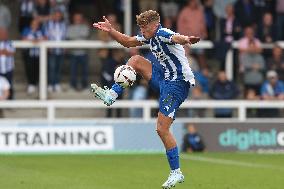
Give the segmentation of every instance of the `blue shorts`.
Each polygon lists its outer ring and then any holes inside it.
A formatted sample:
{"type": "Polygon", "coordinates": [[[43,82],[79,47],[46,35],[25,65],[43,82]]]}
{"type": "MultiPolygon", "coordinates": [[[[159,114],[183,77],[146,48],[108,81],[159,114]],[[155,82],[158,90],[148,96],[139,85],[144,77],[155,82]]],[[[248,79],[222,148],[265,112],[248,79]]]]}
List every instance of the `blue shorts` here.
{"type": "Polygon", "coordinates": [[[160,92],[159,105],[159,111],[166,116],[170,117],[175,120],[176,113],[179,107],[185,100],[188,96],[190,85],[190,83],[186,81],[170,81],[164,80],[163,73],[161,69],[157,66],[154,64],[152,64],[152,76],[149,82],[150,87],[157,92],[160,92]]]}

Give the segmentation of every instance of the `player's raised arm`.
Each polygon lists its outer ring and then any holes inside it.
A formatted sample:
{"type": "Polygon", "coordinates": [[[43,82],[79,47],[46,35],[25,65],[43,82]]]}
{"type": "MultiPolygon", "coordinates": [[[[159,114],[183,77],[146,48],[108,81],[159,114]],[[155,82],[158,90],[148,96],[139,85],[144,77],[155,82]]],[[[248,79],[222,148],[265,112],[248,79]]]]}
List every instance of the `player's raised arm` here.
{"type": "Polygon", "coordinates": [[[172,42],[177,43],[182,45],[189,44],[194,44],[200,41],[200,37],[192,36],[187,36],[181,35],[177,34],[179,35],[173,35],[172,38],[172,42]]]}
{"type": "Polygon", "coordinates": [[[111,37],[119,43],[125,47],[132,47],[141,46],[144,44],[140,42],[134,37],[131,37],[127,35],[121,33],[116,30],[112,27],[110,22],[107,20],[105,16],[103,16],[104,22],[98,22],[93,24],[94,27],[106,32],[108,32],[111,37]]]}

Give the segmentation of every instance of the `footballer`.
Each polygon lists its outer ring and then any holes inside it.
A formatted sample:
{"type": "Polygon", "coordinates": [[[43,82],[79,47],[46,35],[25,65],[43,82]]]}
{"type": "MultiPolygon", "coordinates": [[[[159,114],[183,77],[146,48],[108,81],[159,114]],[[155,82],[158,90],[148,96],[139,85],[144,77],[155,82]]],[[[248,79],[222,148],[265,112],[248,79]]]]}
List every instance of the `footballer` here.
{"type": "MultiPolygon", "coordinates": [[[[141,35],[133,36],[129,36],[121,33],[115,30],[107,19],[103,17],[104,21],[95,23],[92,25],[96,28],[106,32],[115,40],[125,47],[135,47],[145,45],[149,45],[151,51],[155,56],[159,63],[160,64],[155,64],[141,56],[137,55],[133,56],[128,60],[127,65],[131,67],[139,74],[149,82],[149,86],[155,90],[160,92],[159,103],[159,110],[157,119],[156,130],[166,149],[166,154],[171,171],[169,176],[162,186],[162,188],[166,189],[174,187],[177,183],[181,183],[184,181],[184,177],[181,171],[179,161],[179,153],[176,141],[173,135],[170,131],[170,128],[175,118],[176,113],[179,107],[187,97],[189,92],[189,88],[195,86],[195,81],[194,76],[187,59],[185,55],[185,51],[182,45],[197,43],[201,39],[198,37],[181,35],[161,26],[160,21],[160,16],[156,11],[148,10],[136,16],[136,20],[141,32],[141,35]]],[[[96,97],[102,100],[105,104],[109,106],[113,104],[118,96],[121,95],[124,89],[121,85],[115,83],[111,89],[103,88],[100,87],[95,84],[91,84],[91,88],[96,97]]]]}

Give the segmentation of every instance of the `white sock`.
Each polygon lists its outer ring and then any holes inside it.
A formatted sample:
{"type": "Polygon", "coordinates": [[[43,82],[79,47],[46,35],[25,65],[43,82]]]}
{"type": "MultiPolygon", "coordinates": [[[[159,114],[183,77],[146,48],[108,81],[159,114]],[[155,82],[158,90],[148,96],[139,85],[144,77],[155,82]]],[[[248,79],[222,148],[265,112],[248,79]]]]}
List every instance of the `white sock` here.
{"type": "Polygon", "coordinates": [[[110,93],[112,96],[114,100],[118,97],[118,95],[114,90],[110,89],[110,91],[109,89],[110,93]]]}
{"type": "Polygon", "coordinates": [[[171,171],[180,172],[181,172],[180,168],[176,169],[171,171]]]}

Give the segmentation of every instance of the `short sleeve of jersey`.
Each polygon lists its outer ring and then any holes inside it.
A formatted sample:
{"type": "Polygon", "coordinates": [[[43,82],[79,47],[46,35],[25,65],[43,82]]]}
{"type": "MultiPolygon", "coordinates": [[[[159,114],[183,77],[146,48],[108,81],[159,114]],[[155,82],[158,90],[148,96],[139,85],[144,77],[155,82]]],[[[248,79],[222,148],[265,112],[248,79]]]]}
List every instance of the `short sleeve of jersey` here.
{"type": "Polygon", "coordinates": [[[150,43],[149,40],[145,39],[142,35],[138,35],[134,37],[140,42],[145,44],[149,44],[150,43]]]}
{"type": "Polygon", "coordinates": [[[180,34],[176,33],[169,29],[163,28],[159,30],[158,35],[161,40],[166,43],[174,43],[172,42],[172,38],[174,35],[178,35],[180,34]]]}

